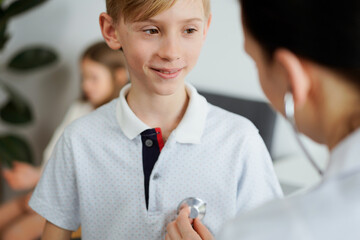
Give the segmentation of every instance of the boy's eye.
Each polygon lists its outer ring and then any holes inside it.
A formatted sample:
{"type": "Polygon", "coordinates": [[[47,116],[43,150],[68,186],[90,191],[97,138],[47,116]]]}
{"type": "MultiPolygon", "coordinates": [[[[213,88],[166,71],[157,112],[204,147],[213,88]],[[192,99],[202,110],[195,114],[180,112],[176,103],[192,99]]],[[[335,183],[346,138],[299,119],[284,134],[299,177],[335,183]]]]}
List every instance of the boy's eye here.
{"type": "Polygon", "coordinates": [[[184,31],[184,32],[188,34],[192,34],[196,32],[197,30],[194,28],[189,28],[184,31]]]}
{"type": "Polygon", "coordinates": [[[160,32],[156,29],[147,29],[143,31],[146,33],[149,34],[156,34],[160,32]]]}

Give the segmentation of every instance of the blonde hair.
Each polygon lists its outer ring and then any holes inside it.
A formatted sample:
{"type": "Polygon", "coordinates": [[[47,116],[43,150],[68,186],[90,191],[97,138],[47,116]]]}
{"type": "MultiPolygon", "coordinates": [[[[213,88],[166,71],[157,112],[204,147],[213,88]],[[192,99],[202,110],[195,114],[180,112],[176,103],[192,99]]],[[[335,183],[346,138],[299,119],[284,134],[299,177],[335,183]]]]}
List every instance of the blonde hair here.
{"type": "MultiPolygon", "coordinates": [[[[123,16],[124,21],[143,21],[155,16],[173,6],[178,0],[106,0],[106,4],[107,12],[112,18],[115,24],[119,19],[119,15],[123,16]]],[[[210,0],[202,0],[204,9],[205,17],[208,18],[210,14],[210,0]]]]}

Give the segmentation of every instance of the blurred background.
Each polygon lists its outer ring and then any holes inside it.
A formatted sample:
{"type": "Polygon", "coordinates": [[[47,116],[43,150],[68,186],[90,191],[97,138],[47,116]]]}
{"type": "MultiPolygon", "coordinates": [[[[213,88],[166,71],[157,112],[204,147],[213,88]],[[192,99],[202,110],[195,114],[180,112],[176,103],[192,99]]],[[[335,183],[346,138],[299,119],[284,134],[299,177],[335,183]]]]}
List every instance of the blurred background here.
{"type": "MultiPolygon", "coordinates": [[[[105,0],[50,0],[7,21],[7,33],[11,36],[0,53],[0,81],[15,90],[30,107],[33,117],[32,121],[21,125],[13,125],[0,120],[0,137],[10,134],[15,134],[24,138],[30,146],[34,164],[40,165],[43,152],[55,129],[59,125],[71,103],[80,96],[80,82],[79,61],[80,55],[86,47],[102,38],[100,32],[98,21],[99,14],[105,10],[105,0]],[[7,67],[9,62],[18,51],[30,46],[49,48],[56,56],[56,60],[45,66],[31,70],[23,71],[12,70],[7,67]]],[[[236,0],[212,0],[213,21],[202,54],[196,67],[186,79],[201,91],[231,98],[234,105],[239,98],[247,100],[266,102],[257,79],[257,74],[255,66],[251,59],[246,55],[243,49],[243,41],[238,4],[236,0]]],[[[299,189],[310,187],[320,180],[317,174],[306,160],[296,143],[291,127],[278,115],[274,127],[274,133],[272,137],[271,151],[277,175],[287,195],[299,189]]],[[[317,144],[306,138],[302,137],[310,151],[321,167],[325,168],[328,155],[326,148],[317,144]]],[[[0,193],[1,201],[5,201],[20,193],[11,190],[2,178],[0,178],[2,188],[0,193]]],[[[0,106],[5,106],[11,97],[8,91],[0,87],[0,106]]],[[[3,7],[15,2],[11,0],[0,1],[3,7]]]]}

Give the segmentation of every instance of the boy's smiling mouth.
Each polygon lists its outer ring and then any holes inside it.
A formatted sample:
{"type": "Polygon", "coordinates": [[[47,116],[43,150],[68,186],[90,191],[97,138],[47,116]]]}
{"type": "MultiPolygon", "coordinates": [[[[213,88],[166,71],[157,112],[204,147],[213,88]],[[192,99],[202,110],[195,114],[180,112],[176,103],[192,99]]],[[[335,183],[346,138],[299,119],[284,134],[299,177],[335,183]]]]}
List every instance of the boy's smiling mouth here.
{"type": "Polygon", "coordinates": [[[156,74],[162,78],[167,79],[172,79],[177,77],[182,72],[183,68],[174,68],[170,69],[164,68],[151,68],[153,67],[149,68],[156,73],[156,74]]]}

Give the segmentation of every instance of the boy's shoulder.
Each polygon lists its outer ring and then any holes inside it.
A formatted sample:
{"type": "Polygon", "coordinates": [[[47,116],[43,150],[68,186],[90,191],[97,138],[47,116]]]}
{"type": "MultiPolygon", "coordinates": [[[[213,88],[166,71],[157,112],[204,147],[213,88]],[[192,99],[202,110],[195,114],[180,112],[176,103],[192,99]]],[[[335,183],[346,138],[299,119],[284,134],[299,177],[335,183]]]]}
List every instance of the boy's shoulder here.
{"type": "Polygon", "coordinates": [[[97,133],[113,127],[113,125],[116,125],[116,99],[100,107],[88,114],[75,120],[65,129],[64,134],[70,136],[91,134],[95,134],[97,133]]]}
{"type": "Polygon", "coordinates": [[[208,108],[207,127],[216,128],[223,131],[223,127],[224,128],[231,130],[235,132],[240,132],[244,134],[258,134],[258,130],[252,122],[248,119],[238,114],[236,114],[224,109],[208,103],[208,108]]]}

